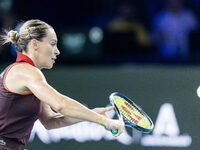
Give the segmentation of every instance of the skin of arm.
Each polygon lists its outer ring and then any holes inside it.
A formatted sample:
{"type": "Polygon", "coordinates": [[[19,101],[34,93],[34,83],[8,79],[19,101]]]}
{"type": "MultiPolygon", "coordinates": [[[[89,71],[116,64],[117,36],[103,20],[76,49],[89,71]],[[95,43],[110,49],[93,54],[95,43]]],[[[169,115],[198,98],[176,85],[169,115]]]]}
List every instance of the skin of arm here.
{"type": "MultiPolygon", "coordinates": [[[[70,117],[64,116],[62,114],[53,112],[49,105],[45,104],[43,104],[43,112],[40,118],[41,123],[45,126],[45,128],[49,130],[52,129],[63,127],[77,123],[82,122],[83,120],[70,117]]],[[[103,108],[99,108],[91,109],[94,111],[99,114],[104,115],[106,117],[107,117],[106,112],[112,110],[113,108],[112,106],[110,107],[105,108],[101,107],[103,108]]]]}
{"type": "MultiPolygon", "coordinates": [[[[103,116],[98,113],[90,109],[89,109],[75,100],[71,98],[61,94],[48,84],[42,72],[38,69],[28,64],[20,64],[15,66],[9,72],[10,76],[12,76],[16,79],[14,79],[9,82],[14,84],[15,85],[9,87],[8,85],[8,88],[13,91],[19,92],[30,91],[47,106],[44,106],[44,111],[40,119],[44,126],[48,129],[56,128],[76,123],[82,121],[80,120],[87,121],[98,123],[101,117],[103,116]],[[62,116],[57,114],[53,114],[49,109],[49,106],[55,110],[57,112],[58,112],[64,116],[62,116]],[[13,86],[21,87],[20,88],[20,89],[13,86]],[[52,122],[56,120],[56,122],[52,122]],[[14,74],[11,73],[14,72],[14,74]]],[[[113,129],[118,129],[119,133],[113,136],[119,136],[122,132],[124,127],[124,123],[122,121],[109,119],[110,118],[106,118],[102,121],[102,125],[108,130],[113,129]]]]}
{"type": "Polygon", "coordinates": [[[56,111],[62,114],[62,115],[78,119],[85,120],[93,122],[98,122],[100,115],[97,113],[87,108],[83,105],[79,103],[71,98],[63,95],[58,92],[47,83],[45,78],[44,76],[39,69],[33,67],[29,65],[28,68],[23,70],[27,72],[24,74],[29,74],[29,76],[24,77],[24,80],[23,80],[26,87],[38,98],[44,103],[49,105],[50,106],[56,111]]]}
{"type": "Polygon", "coordinates": [[[43,124],[46,129],[48,129],[48,130],[62,127],[74,124],[82,121],[82,120],[69,117],[63,115],[59,113],[56,113],[52,111],[49,105],[43,103],[43,110],[42,114],[39,119],[42,124],[43,124]]]}

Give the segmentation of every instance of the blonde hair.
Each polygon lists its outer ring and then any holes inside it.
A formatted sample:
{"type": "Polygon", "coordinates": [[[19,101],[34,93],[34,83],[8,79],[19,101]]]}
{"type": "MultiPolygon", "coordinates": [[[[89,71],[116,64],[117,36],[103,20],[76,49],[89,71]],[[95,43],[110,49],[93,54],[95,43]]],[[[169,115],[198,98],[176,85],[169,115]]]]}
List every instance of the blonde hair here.
{"type": "Polygon", "coordinates": [[[19,33],[16,31],[15,30],[5,31],[5,35],[2,35],[1,37],[2,45],[6,44],[7,43],[11,43],[16,44],[16,48],[18,51],[19,52],[25,51],[27,50],[27,46],[29,42],[33,39],[35,39],[39,41],[42,41],[43,38],[47,36],[47,29],[52,28],[50,25],[40,20],[36,19],[34,20],[29,20],[24,23],[21,27],[19,33]]]}

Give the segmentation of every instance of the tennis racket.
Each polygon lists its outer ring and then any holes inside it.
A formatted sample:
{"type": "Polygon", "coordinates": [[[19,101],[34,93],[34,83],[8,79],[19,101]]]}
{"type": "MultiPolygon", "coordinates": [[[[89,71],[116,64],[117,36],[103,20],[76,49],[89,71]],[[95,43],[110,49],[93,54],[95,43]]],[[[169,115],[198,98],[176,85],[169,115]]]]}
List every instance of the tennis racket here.
{"type": "MultiPolygon", "coordinates": [[[[115,92],[116,93],[112,93],[109,98],[110,102],[114,108],[115,111],[118,117],[118,118],[123,120],[125,124],[125,126],[132,127],[133,127],[140,131],[144,133],[150,133],[153,129],[154,125],[152,121],[148,115],[138,106],[132,101],[128,98],[122,94],[115,92]]],[[[116,134],[118,133],[118,129],[114,129],[110,131],[114,134],[116,134]]]]}

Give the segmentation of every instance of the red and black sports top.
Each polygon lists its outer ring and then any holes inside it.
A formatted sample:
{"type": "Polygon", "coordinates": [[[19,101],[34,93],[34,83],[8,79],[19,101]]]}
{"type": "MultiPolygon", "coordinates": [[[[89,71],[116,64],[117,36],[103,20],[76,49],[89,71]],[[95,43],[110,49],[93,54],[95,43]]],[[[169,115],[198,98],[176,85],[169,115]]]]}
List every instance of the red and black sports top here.
{"type": "Polygon", "coordinates": [[[8,89],[5,83],[6,78],[9,71],[12,67],[18,64],[27,63],[28,63],[33,66],[35,66],[32,60],[28,57],[22,54],[18,54],[18,56],[15,63],[12,64],[7,67],[0,75],[0,149],[3,148],[11,149],[16,150],[21,150],[21,145],[26,145],[29,139],[31,131],[33,127],[34,123],[40,116],[42,112],[42,104],[40,100],[35,97],[31,92],[25,93],[15,93],[8,89]]]}

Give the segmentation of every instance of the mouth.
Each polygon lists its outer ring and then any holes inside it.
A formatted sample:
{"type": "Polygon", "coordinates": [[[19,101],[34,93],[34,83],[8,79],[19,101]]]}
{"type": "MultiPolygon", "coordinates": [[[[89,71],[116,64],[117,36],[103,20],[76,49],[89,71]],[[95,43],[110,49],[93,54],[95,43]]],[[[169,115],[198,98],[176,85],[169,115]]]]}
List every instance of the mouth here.
{"type": "Polygon", "coordinates": [[[52,59],[55,63],[55,60],[58,58],[52,58],[52,59]]]}

